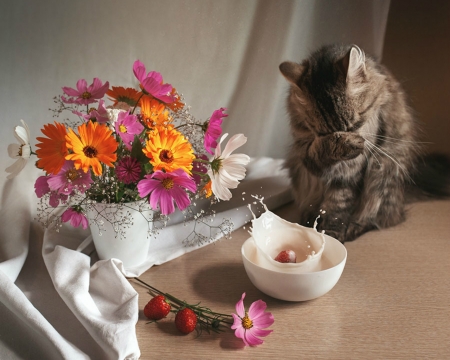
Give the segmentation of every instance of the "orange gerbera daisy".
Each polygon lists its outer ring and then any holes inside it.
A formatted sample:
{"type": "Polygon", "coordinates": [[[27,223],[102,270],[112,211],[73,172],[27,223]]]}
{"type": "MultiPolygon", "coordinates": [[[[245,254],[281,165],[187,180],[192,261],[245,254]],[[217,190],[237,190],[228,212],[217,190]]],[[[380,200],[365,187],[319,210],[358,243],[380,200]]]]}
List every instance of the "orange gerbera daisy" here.
{"type": "MultiPolygon", "coordinates": [[[[172,87],[171,96],[175,99],[174,101],[170,103],[166,103],[160,100],[158,100],[159,102],[163,104],[168,108],[175,112],[177,112],[182,109],[183,109],[185,105],[182,101],[181,103],[181,98],[179,94],[177,93],[176,89],[172,87]]],[[[155,99],[152,95],[148,94],[144,97],[147,97],[151,99],[155,99]]],[[[141,89],[144,88],[140,84],[141,89]]],[[[141,105],[141,100],[140,103],[141,105]]]]}
{"type": "Polygon", "coordinates": [[[202,191],[206,198],[207,198],[211,197],[212,193],[212,181],[210,181],[203,187],[202,191]]]}
{"type": "Polygon", "coordinates": [[[166,104],[168,108],[170,108],[172,111],[177,112],[182,109],[183,109],[185,104],[182,101],[181,103],[181,98],[179,94],[177,93],[176,89],[172,87],[171,95],[175,98],[175,101],[171,102],[173,103],[166,104]]]}
{"type": "Polygon", "coordinates": [[[42,169],[49,173],[54,174],[58,174],[64,164],[66,155],[68,154],[65,137],[67,132],[65,126],[60,123],[56,122],[53,124],[46,124],[41,131],[48,138],[40,137],[36,137],[39,142],[35,147],[40,148],[36,152],[38,159],[36,166],[42,169]]]}
{"type": "Polygon", "coordinates": [[[153,166],[154,171],[163,170],[170,172],[180,168],[191,175],[192,163],[195,157],[191,144],[185,138],[183,134],[176,130],[172,124],[170,124],[166,127],[157,127],[149,133],[149,137],[146,146],[143,150],[144,154],[150,159],[150,162],[153,166]]]}
{"type": "Polygon", "coordinates": [[[112,89],[108,90],[106,94],[111,97],[109,99],[114,102],[113,106],[116,106],[119,102],[123,102],[133,107],[136,105],[139,100],[139,98],[142,94],[142,92],[140,92],[132,88],[116,87],[113,86],[112,89]]]}
{"type": "Polygon", "coordinates": [[[112,135],[112,131],[105,125],[90,121],[79,126],[78,129],[79,137],[71,128],[66,136],[67,147],[74,152],[66,156],[66,160],[73,160],[76,169],[82,168],[85,173],[92,167],[94,174],[98,176],[102,174],[102,169],[101,162],[110,167],[114,166],[113,164],[117,159],[115,152],[117,150],[118,144],[112,135]]]}
{"type": "Polygon", "coordinates": [[[140,101],[142,120],[148,126],[146,127],[164,126],[171,122],[173,118],[169,116],[169,111],[165,110],[165,105],[156,99],[150,96],[144,96],[140,101]]]}

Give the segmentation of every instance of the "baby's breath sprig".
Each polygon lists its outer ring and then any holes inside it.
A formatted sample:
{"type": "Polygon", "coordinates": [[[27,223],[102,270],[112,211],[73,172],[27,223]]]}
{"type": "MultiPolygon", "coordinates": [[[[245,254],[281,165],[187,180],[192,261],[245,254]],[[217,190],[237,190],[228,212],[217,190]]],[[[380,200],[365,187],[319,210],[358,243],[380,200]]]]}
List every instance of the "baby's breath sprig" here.
{"type": "Polygon", "coordinates": [[[233,324],[233,319],[232,315],[215,312],[208,308],[209,307],[200,306],[200,302],[196,304],[189,304],[185,301],[181,300],[170,294],[161,291],[146,283],[137,277],[133,278],[146,287],[152,296],[161,295],[165,297],[170,303],[172,308],[171,312],[176,312],[183,308],[189,308],[197,315],[197,324],[201,327],[197,331],[199,335],[205,330],[209,333],[212,331],[218,333],[224,331],[224,327],[228,327],[233,324]]]}

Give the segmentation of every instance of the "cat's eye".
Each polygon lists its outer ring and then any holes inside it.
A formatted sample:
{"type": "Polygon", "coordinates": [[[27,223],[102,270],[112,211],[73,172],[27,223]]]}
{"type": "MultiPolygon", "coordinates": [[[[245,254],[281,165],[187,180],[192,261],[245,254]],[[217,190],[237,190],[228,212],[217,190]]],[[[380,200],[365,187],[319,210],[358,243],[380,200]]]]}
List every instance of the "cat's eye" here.
{"type": "Polygon", "coordinates": [[[365,121],[361,119],[361,120],[358,121],[354,124],[348,128],[349,133],[350,132],[354,132],[363,126],[364,122],[365,121]]]}

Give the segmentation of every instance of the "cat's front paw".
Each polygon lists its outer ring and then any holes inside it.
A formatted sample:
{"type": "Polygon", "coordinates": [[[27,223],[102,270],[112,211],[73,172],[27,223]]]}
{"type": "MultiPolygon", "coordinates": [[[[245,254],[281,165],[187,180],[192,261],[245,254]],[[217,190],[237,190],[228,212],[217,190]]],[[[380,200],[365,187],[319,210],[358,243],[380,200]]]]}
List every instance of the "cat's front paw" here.
{"type": "Polygon", "coordinates": [[[317,227],[317,231],[321,232],[324,231],[326,235],[328,235],[338,240],[342,243],[344,243],[347,226],[340,219],[336,218],[331,219],[326,217],[320,220],[317,227]]]}
{"type": "Polygon", "coordinates": [[[337,161],[340,161],[353,159],[363,153],[365,139],[358,135],[358,134],[346,132],[337,132],[332,134],[332,140],[330,144],[330,156],[337,161]]]}
{"type": "Polygon", "coordinates": [[[347,228],[345,235],[345,241],[352,241],[354,240],[365,233],[374,229],[376,229],[376,226],[371,223],[364,224],[360,224],[355,222],[350,222],[347,228]]]}
{"type": "Polygon", "coordinates": [[[339,231],[331,230],[327,230],[326,229],[325,234],[334,238],[338,240],[342,243],[346,242],[345,241],[345,233],[339,231]]]}

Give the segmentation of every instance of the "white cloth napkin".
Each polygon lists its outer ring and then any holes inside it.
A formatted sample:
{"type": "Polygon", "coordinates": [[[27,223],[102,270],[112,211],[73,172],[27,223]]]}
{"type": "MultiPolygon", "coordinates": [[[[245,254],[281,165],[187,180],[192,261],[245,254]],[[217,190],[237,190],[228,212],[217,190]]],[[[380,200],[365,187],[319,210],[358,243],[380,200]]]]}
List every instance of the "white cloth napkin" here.
{"type": "MultiPolygon", "coordinates": [[[[181,217],[172,219],[168,227],[161,231],[159,237],[165,241],[152,241],[147,260],[136,268],[124,268],[120,259],[96,260],[87,256],[93,249],[93,244],[86,240],[90,232],[63,226],[59,232],[52,230],[43,230],[31,220],[30,205],[35,203],[29,194],[18,196],[19,190],[12,185],[10,195],[16,201],[11,210],[21,211],[20,221],[8,223],[2,221],[2,226],[10,226],[6,231],[2,231],[3,237],[0,248],[0,315],[2,320],[0,324],[0,359],[31,358],[60,359],[138,359],[140,354],[134,326],[138,319],[138,295],[123,275],[130,277],[138,276],[154,265],[159,265],[207,244],[186,247],[181,241],[187,229],[181,217]]],[[[262,196],[269,209],[277,207],[291,200],[286,171],[281,168],[282,161],[268,158],[252,159],[248,167],[246,180],[234,191],[232,200],[216,204],[216,216],[212,224],[219,223],[225,218],[231,219],[237,229],[252,219],[247,205],[251,203],[254,214],[262,211],[262,205],[250,195],[262,196]]],[[[33,187],[26,190],[33,195],[33,187]]],[[[17,218],[17,213],[10,217],[17,218]]]]}

